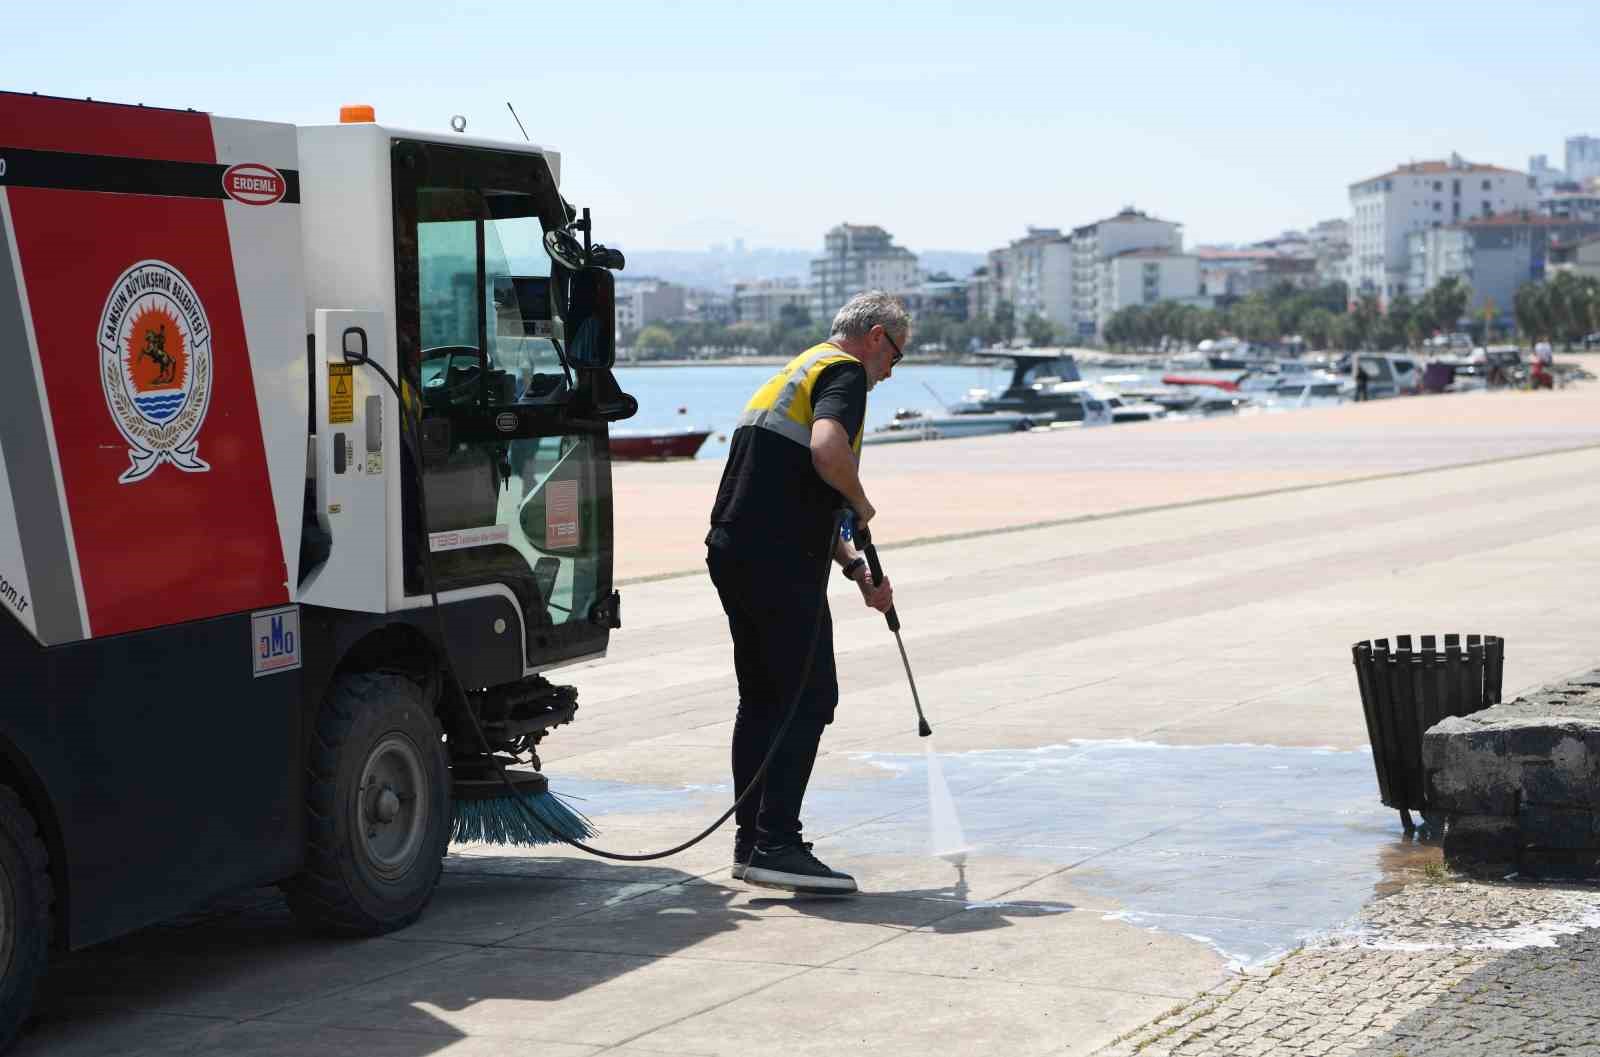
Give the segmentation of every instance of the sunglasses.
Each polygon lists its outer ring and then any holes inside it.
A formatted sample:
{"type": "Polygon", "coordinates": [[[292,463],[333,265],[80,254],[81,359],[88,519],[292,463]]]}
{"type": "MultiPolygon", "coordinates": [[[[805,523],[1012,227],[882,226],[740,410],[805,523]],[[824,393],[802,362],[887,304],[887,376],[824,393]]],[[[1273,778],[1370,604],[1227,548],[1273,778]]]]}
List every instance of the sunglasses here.
{"type": "Polygon", "coordinates": [[[885,338],[891,346],[893,353],[890,363],[891,368],[897,365],[903,358],[903,353],[898,345],[890,335],[886,327],[883,332],[885,338]]]}

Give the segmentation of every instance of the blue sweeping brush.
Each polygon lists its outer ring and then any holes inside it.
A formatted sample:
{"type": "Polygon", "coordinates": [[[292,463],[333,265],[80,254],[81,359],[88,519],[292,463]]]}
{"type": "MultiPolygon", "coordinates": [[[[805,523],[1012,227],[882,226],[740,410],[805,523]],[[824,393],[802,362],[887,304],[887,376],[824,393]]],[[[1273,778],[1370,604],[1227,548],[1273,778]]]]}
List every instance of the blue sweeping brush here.
{"type": "Polygon", "coordinates": [[[504,774],[518,794],[514,800],[499,772],[503,761],[490,757],[454,762],[452,837],[452,841],[535,846],[589,839],[596,833],[590,821],[549,790],[547,778],[538,772],[504,769],[504,774]]]}

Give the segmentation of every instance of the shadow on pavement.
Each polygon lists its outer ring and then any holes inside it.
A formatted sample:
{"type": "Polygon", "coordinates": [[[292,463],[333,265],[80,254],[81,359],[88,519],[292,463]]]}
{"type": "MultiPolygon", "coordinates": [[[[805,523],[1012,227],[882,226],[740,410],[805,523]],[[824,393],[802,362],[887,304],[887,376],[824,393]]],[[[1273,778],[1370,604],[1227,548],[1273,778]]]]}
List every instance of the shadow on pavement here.
{"type": "Polygon", "coordinates": [[[962,869],[949,886],[830,899],[806,898],[708,882],[678,870],[640,867],[601,868],[598,876],[574,876],[570,860],[453,855],[435,899],[416,926],[367,941],[326,939],[303,933],[274,889],[259,889],[213,904],[204,910],[55,960],[36,1006],[37,1018],[14,1052],[19,1057],[137,1054],[303,1055],[325,1053],[427,1057],[472,1034],[609,1046],[683,1015],[685,994],[693,1007],[723,1001],[883,940],[883,929],[959,934],[1009,926],[1009,919],[1070,911],[1069,904],[970,902],[962,869]]]}
{"type": "Polygon", "coordinates": [[[966,934],[1011,926],[1011,918],[1030,918],[1070,912],[1077,908],[1073,904],[1062,902],[988,900],[974,901],[970,897],[965,864],[953,864],[956,878],[950,885],[934,888],[866,893],[850,899],[819,897],[759,897],[747,901],[751,908],[785,907],[816,918],[861,923],[870,919],[875,924],[945,934],[966,934]],[[947,908],[947,913],[928,921],[925,908],[917,912],[923,902],[947,908]]]}

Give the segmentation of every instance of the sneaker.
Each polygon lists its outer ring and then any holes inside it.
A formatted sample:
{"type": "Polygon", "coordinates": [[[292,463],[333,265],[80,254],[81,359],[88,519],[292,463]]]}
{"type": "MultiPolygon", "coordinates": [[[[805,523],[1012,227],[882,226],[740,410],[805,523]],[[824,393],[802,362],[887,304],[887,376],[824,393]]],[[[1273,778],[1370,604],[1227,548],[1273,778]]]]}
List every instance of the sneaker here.
{"type": "Polygon", "coordinates": [[[743,880],[753,885],[783,889],[802,894],[825,895],[846,895],[858,892],[856,881],[849,875],[832,870],[812,855],[810,842],[774,847],[757,846],[743,873],[743,880]]]}
{"type": "Polygon", "coordinates": [[[755,848],[755,838],[736,837],[733,855],[732,878],[741,880],[745,878],[747,865],[751,858],[755,848]]]}

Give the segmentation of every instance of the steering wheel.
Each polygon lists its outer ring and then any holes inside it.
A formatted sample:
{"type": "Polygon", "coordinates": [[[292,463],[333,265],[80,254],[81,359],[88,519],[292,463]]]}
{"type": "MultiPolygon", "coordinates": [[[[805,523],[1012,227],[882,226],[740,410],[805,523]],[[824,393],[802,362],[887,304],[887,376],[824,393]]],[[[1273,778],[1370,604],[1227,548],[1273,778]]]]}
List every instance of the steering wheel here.
{"type": "Polygon", "coordinates": [[[424,403],[435,406],[448,406],[471,403],[476,395],[483,364],[479,349],[475,346],[459,345],[446,345],[423,348],[420,359],[424,365],[433,360],[444,359],[444,367],[431,378],[424,376],[422,380],[422,396],[424,403]]]}

